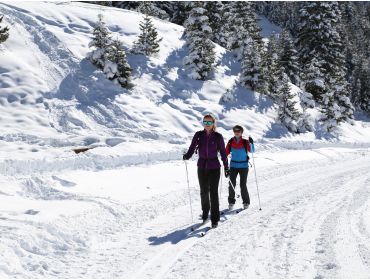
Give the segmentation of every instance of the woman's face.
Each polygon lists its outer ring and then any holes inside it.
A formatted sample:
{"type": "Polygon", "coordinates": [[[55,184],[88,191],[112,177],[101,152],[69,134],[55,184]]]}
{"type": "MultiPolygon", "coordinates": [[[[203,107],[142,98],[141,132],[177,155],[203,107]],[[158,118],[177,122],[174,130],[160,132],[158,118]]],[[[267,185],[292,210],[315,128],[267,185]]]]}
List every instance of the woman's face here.
{"type": "Polygon", "coordinates": [[[206,131],[208,132],[212,131],[212,130],[214,126],[214,122],[212,118],[207,117],[203,119],[203,125],[206,131]]]}

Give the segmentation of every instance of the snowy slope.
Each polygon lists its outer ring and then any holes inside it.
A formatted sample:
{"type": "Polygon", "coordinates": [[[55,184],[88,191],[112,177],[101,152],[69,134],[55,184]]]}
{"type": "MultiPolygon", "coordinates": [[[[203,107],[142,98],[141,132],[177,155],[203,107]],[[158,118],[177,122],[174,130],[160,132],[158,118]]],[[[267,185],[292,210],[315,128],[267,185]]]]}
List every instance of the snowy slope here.
{"type": "MultiPolygon", "coordinates": [[[[134,69],[134,89],[129,92],[112,84],[84,58],[89,49],[90,33],[99,13],[103,13],[110,29],[129,49],[138,34],[138,24],[142,16],[134,12],[82,3],[56,2],[2,2],[0,9],[11,29],[11,37],[0,48],[0,108],[1,112],[0,159],[0,277],[48,278],[73,277],[113,278],[120,277],[195,277],[308,277],[369,277],[370,228],[367,222],[370,217],[370,178],[368,173],[370,160],[370,127],[364,116],[359,116],[354,126],[343,125],[338,135],[326,135],[319,131],[293,136],[275,122],[276,110],[271,101],[236,85],[238,66],[231,54],[216,45],[219,62],[213,77],[205,82],[189,80],[182,68],[182,60],[187,52],[182,39],[183,27],[159,20],[153,20],[163,39],[158,57],[148,59],[142,56],[129,55],[129,61],[134,69]],[[187,235],[190,219],[189,201],[184,164],[181,160],[182,150],[188,146],[191,135],[200,128],[201,114],[209,110],[219,116],[219,131],[227,138],[231,136],[230,129],[236,123],[242,124],[257,141],[255,158],[263,211],[258,211],[254,172],[250,172],[248,183],[252,204],[248,212],[223,217],[219,228],[202,238],[187,235]],[[228,88],[233,91],[234,101],[226,104],[220,100],[228,88]],[[76,156],[70,149],[88,145],[94,149],[76,156]]],[[[200,208],[195,159],[188,162],[194,216],[197,221],[200,208]]],[[[222,177],[220,192],[221,209],[227,206],[227,182],[222,177]]],[[[261,23],[264,38],[280,29],[263,19],[261,23]]]]}

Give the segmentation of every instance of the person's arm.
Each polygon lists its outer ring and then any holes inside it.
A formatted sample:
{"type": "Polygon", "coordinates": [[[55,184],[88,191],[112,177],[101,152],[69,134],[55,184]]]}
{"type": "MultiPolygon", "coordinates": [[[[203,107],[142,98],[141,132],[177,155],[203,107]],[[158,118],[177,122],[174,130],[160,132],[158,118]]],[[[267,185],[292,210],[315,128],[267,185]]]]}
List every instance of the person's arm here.
{"type": "Polygon", "coordinates": [[[191,144],[187,152],[187,154],[186,152],[183,157],[184,161],[186,159],[190,159],[194,153],[196,148],[198,144],[199,133],[197,131],[193,137],[191,144]]]}
{"type": "Polygon", "coordinates": [[[230,148],[229,141],[227,145],[226,143],[226,150],[225,148],[226,154],[226,156],[230,156],[229,155],[231,151],[230,152],[230,148]]]}
{"type": "Polygon", "coordinates": [[[223,162],[224,168],[228,168],[228,162],[227,155],[225,147],[225,144],[222,136],[221,135],[219,142],[220,140],[220,150],[221,158],[223,162]]]}

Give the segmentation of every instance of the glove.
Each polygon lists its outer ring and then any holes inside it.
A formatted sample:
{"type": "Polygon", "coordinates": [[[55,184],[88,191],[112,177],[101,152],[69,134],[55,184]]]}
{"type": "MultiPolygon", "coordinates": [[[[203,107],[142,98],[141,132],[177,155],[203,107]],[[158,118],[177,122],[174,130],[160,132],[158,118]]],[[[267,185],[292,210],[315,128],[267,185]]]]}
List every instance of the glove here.
{"type": "Polygon", "coordinates": [[[254,141],[249,135],[249,139],[248,139],[251,145],[252,144],[254,143],[254,141]]]}
{"type": "Polygon", "coordinates": [[[227,167],[225,167],[224,172],[225,170],[224,174],[225,172],[225,177],[228,178],[230,174],[230,169],[227,167]]]}
{"type": "Polygon", "coordinates": [[[186,153],[184,154],[183,155],[183,160],[188,160],[189,158],[186,153]]]}

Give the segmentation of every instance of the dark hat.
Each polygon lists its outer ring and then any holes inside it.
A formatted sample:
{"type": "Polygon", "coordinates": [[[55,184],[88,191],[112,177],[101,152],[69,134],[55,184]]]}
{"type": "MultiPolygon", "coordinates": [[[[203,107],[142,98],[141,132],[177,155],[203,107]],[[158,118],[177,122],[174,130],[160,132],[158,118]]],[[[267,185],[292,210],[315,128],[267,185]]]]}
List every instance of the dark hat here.
{"type": "Polygon", "coordinates": [[[236,125],[233,127],[233,131],[238,130],[242,131],[241,132],[242,134],[244,130],[242,126],[238,125],[236,125]]]}

